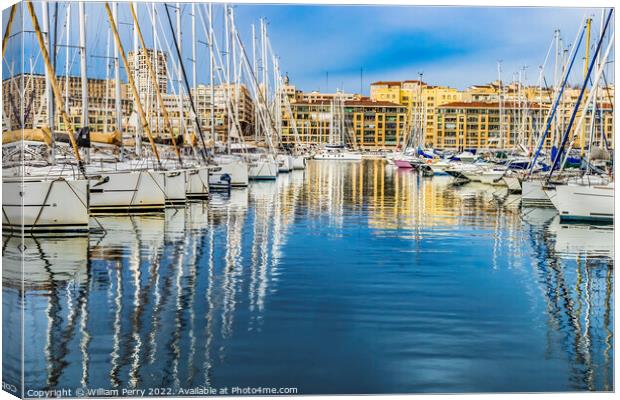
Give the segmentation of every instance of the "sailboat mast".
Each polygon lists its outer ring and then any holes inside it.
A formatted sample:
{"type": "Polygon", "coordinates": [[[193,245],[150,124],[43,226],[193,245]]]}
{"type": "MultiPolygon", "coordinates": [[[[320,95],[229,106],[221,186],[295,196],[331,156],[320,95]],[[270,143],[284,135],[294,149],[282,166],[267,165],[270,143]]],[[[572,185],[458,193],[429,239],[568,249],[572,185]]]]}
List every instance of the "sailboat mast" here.
{"type": "Polygon", "coordinates": [[[182,56],[182,42],[181,19],[181,4],[176,2],[176,19],[177,31],[178,35],[174,38],[173,38],[179,51],[178,58],[178,63],[177,68],[179,80],[178,100],[179,114],[179,130],[181,131],[186,125],[184,109],[184,103],[183,88],[184,80],[182,72],[181,74],[182,56]]]}
{"type": "Polygon", "coordinates": [[[209,66],[210,78],[210,130],[212,139],[217,142],[216,138],[215,129],[215,99],[214,76],[214,52],[215,50],[214,45],[214,41],[212,25],[213,25],[212,14],[212,3],[209,3],[209,14],[208,18],[209,24],[209,30],[208,34],[209,38],[209,60],[210,68],[209,66]]]}
{"type": "Polygon", "coordinates": [[[79,24],[79,40],[80,62],[81,89],[82,109],[82,117],[81,124],[83,129],[88,128],[89,122],[88,84],[87,73],[86,41],[85,17],[86,19],[85,10],[85,2],[78,2],[79,24]]]}
{"type": "MultiPolygon", "coordinates": [[[[190,106],[193,114],[194,120],[195,130],[202,144],[202,151],[201,155],[204,161],[207,162],[209,156],[203,134],[199,123],[198,116],[192,94],[188,82],[186,71],[182,59],[182,55],[178,40],[177,39],[175,31],[167,4],[164,5],[169,26],[174,40],[175,48],[180,67],[180,73],[182,74],[186,89],[190,106]]],[[[177,21],[180,22],[180,17],[177,21]]]]}
{"type": "MultiPolygon", "coordinates": [[[[49,76],[50,72],[46,68],[46,82],[45,89],[47,104],[47,110],[48,124],[51,134],[52,142],[50,155],[52,164],[55,164],[55,143],[53,142],[54,138],[54,125],[55,120],[54,111],[54,99],[52,89],[51,77],[49,76]]],[[[46,33],[45,40],[45,44],[48,54],[52,54],[49,24],[49,5],[47,1],[41,1],[42,9],[42,21],[43,29],[46,33]]]]}
{"type": "MultiPolygon", "coordinates": [[[[252,68],[254,76],[258,75],[257,74],[257,65],[256,42],[256,28],[254,24],[251,24],[252,32],[252,68]]],[[[255,107],[254,112],[254,136],[256,142],[258,139],[258,109],[259,108],[255,107]]]]}
{"type": "MultiPolygon", "coordinates": [[[[262,95],[264,99],[264,112],[268,112],[267,109],[269,100],[268,91],[268,85],[267,54],[266,50],[265,19],[260,19],[261,27],[261,54],[262,76],[262,95]]],[[[270,126],[265,126],[265,130],[264,134],[272,137],[272,132],[268,132],[270,126]]]]}
{"type": "MultiPolygon", "coordinates": [[[[161,168],[161,164],[158,151],[142,106],[134,78],[131,72],[127,73],[129,86],[135,99],[134,103],[140,118],[140,122],[146,133],[150,142],[153,153],[155,156],[158,164],[161,168]]],[[[105,8],[115,40],[116,46],[117,46],[126,71],[130,71],[129,64],[122,45],[115,20],[114,20],[109,3],[105,2],[105,8]]],[[[134,28],[134,35],[137,36],[137,32],[134,28]]]]}
{"type": "MultiPolygon", "coordinates": [[[[553,93],[556,93],[558,90],[560,76],[559,78],[558,68],[560,59],[560,30],[556,29],[555,32],[555,55],[554,74],[554,78],[553,93]]],[[[552,146],[555,145],[556,141],[558,137],[559,119],[557,115],[555,117],[551,140],[552,146]]]]}
{"type": "Polygon", "coordinates": [[[419,109],[418,126],[418,130],[416,148],[417,153],[417,148],[422,146],[423,140],[423,133],[424,117],[423,119],[424,106],[422,96],[422,85],[423,73],[420,72],[418,75],[418,89],[419,109]]]}
{"type": "Polygon", "coordinates": [[[17,4],[15,4],[11,6],[11,7],[9,16],[4,36],[3,35],[2,50],[2,56],[4,59],[4,55],[7,47],[8,41],[10,37],[11,27],[16,14],[17,8],[17,4]]]}
{"type": "MultiPolygon", "coordinates": [[[[149,80],[151,81],[155,91],[156,99],[160,106],[160,108],[164,118],[164,124],[170,135],[171,141],[179,162],[182,165],[181,155],[178,147],[176,141],[167,109],[165,104],[158,84],[157,77],[151,58],[147,53],[147,50],[145,41],[141,31],[137,15],[135,11],[132,3],[129,4],[130,9],[142,48],[144,49],[146,55],[145,60],[149,76],[149,80]]],[[[157,59],[157,53],[154,52],[155,59],[157,59]]]]}
{"type": "Polygon", "coordinates": [[[499,120],[499,148],[503,150],[504,144],[504,140],[503,119],[503,90],[501,78],[501,61],[498,61],[498,91],[499,89],[498,96],[499,120]]]}
{"type": "MultiPolygon", "coordinates": [[[[231,45],[230,40],[230,30],[228,18],[228,5],[224,4],[223,14],[224,18],[225,32],[225,50],[226,84],[226,101],[232,105],[230,85],[230,49],[231,45]]],[[[227,153],[231,155],[231,141],[232,119],[232,115],[227,114],[227,153]]]]}
{"type": "Polygon", "coordinates": [[[263,81],[263,88],[264,92],[263,95],[265,99],[265,105],[266,107],[269,101],[268,90],[269,83],[268,82],[268,66],[267,62],[266,29],[266,24],[264,18],[261,21],[261,41],[262,49],[263,81]]]}
{"type": "MultiPolygon", "coordinates": [[[[238,74],[239,66],[237,62],[237,48],[236,41],[233,41],[231,36],[231,44],[232,52],[231,56],[232,64],[233,86],[230,90],[234,92],[233,98],[234,100],[233,107],[235,118],[237,122],[236,126],[240,125],[239,113],[240,95],[239,83],[239,78],[238,74]]],[[[231,6],[229,9],[229,15],[231,27],[235,26],[234,14],[234,10],[231,6]]],[[[242,132],[235,129],[238,136],[242,134],[242,132]]]]}
{"type": "Polygon", "coordinates": [[[197,96],[197,83],[196,60],[196,35],[195,16],[196,10],[195,3],[191,3],[191,34],[192,36],[190,41],[192,49],[192,81],[194,93],[194,96],[197,96]]]}
{"type": "MultiPolygon", "coordinates": [[[[591,26],[592,18],[588,18],[586,23],[587,25],[585,54],[583,75],[586,76],[588,72],[589,58],[590,42],[591,26]]],[[[582,128],[582,132],[579,138],[580,151],[582,158],[585,153],[585,119],[582,128]]],[[[585,107],[581,110],[584,115],[587,111],[585,107]]]]}
{"type": "Polygon", "coordinates": [[[70,35],[71,29],[70,31],[71,13],[71,3],[67,3],[66,26],[66,39],[65,46],[66,44],[65,55],[65,110],[68,114],[69,110],[69,103],[68,105],[69,97],[69,87],[68,82],[69,78],[70,46],[70,35]]]}
{"type": "MultiPolygon", "coordinates": [[[[115,85],[115,106],[116,124],[116,128],[120,134],[120,156],[121,162],[124,158],[124,152],[122,119],[121,96],[120,64],[118,50],[117,46],[114,46],[114,63],[115,85]]],[[[113,6],[113,17],[116,21],[118,17],[118,3],[114,1],[113,6]]],[[[132,71],[127,71],[128,75],[132,71]]]]}
{"type": "MultiPolygon", "coordinates": [[[[153,59],[155,64],[154,68],[155,76],[156,77],[153,81],[153,85],[155,90],[159,90],[159,81],[156,76],[159,76],[158,47],[157,41],[155,40],[156,36],[156,25],[152,23],[152,30],[153,44],[152,48],[153,54],[153,59]]],[[[160,133],[160,111],[158,106],[157,108],[157,103],[155,103],[153,108],[153,112],[155,119],[155,130],[160,133]]],[[[153,15],[156,15],[156,3],[151,3],[151,11],[153,15]]],[[[171,139],[174,135],[171,131],[171,139]]]]}
{"type": "Polygon", "coordinates": [[[63,119],[63,122],[67,131],[71,145],[81,173],[85,176],[85,170],[74,135],[73,125],[68,115],[64,110],[63,101],[48,51],[38,21],[33,5],[31,1],[27,1],[27,7],[32,19],[32,23],[45,65],[46,69],[46,74],[50,79],[50,83],[52,87],[54,96],[56,101],[59,106],[59,110],[63,119]]]}
{"type": "MultiPolygon", "coordinates": [[[[133,30],[133,40],[134,62],[134,66],[133,71],[127,70],[127,75],[132,74],[134,81],[138,78],[139,53],[138,40],[137,30],[135,26],[132,26],[133,30]]],[[[135,152],[137,157],[142,157],[142,147],[141,143],[142,137],[142,128],[138,123],[135,127],[135,152]]],[[[137,91],[134,97],[135,104],[139,103],[141,100],[137,91]]],[[[136,13],[138,9],[138,4],[136,4],[136,13]]]]}

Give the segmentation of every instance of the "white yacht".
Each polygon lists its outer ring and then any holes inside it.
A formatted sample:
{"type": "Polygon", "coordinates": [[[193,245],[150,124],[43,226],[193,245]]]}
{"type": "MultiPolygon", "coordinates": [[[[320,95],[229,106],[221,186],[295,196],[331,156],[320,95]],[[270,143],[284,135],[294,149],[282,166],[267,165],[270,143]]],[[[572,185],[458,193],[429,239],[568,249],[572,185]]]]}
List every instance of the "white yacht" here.
{"type": "Polygon", "coordinates": [[[343,146],[334,146],[326,145],[323,149],[315,154],[314,157],[315,160],[330,160],[353,161],[358,161],[362,160],[362,154],[358,152],[354,152],[347,149],[343,146]]]}
{"type": "Polygon", "coordinates": [[[472,153],[468,151],[464,151],[456,156],[462,163],[472,163],[476,161],[477,160],[477,156],[472,153]]]}
{"type": "Polygon", "coordinates": [[[287,173],[293,170],[293,157],[289,155],[283,154],[279,154],[276,156],[276,160],[278,164],[278,171],[281,173],[287,173]]]}
{"type": "Polygon", "coordinates": [[[261,147],[246,143],[234,143],[231,147],[232,154],[243,155],[248,161],[248,178],[251,180],[273,180],[277,178],[278,172],[278,164],[275,158],[272,154],[268,153],[266,149],[261,147]]]}
{"type": "Polygon", "coordinates": [[[165,204],[170,206],[177,205],[183,205],[187,199],[186,192],[186,171],[184,170],[168,171],[161,172],[164,178],[165,198],[165,204]]]}
{"type": "Polygon", "coordinates": [[[224,175],[228,175],[230,179],[230,187],[247,187],[249,182],[248,168],[248,164],[240,157],[236,155],[219,155],[213,158],[219,169],[211,172],[210,179],[210,185],[213,187],[217,187],[222,184],[224,175]]]}
{"type": "Polygon", "coordinates": [[[254,180],[276,180],[278,173],[278,167],[277,163],[273,160],[267,157],[258,157],[248,163],[249,170],[248,171],[249,179],[254,180]]]}
{"type": "Polygon", "coordinates": [[[26,233],[61,232],[87,232],[89,228],[89,197],[88,193],[89,181],[85,179],[73,179],[60,176],[53,178],[30,176],[28,177],[3,177],[2,192],[3,230],[21,232],[22,228],[26,233]]]}
{"type": "Polygon", "coordinates": [[[186,175],[186,194],[187,198],[192,200],[207,199],[209,196],[209,167],[196,167],[187,169],[185,173],[186,175]]]}
{"type": "Polygon", "coordinates": [[[303,155],[294,155],[296,156],[292,156],[293,160],[293,170],[301,170],[305,169],[306,165],[306,157],[303,155]]]}
{"type": "Polygon", "coordinates": [[[613,222],[614,214],[614,185],[612,181],[611,183],[604,185],[584,185],[572,183],[564,185],[559,185],[544,191],[559,213],[561,220],[587,220],[605,222],[613,222]]]}

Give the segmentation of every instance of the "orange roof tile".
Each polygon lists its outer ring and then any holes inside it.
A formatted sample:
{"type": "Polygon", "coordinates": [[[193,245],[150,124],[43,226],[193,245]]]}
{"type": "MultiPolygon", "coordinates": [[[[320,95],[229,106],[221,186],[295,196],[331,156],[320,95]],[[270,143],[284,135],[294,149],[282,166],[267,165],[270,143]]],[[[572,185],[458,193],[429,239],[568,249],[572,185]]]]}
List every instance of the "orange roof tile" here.
{"type": "Polygon", "coordinates": [[[400,86],[401,84],[401,82],[397,81],[379,81],[371,83],[371,86],[375,85],[379,85],[400,86]]]}

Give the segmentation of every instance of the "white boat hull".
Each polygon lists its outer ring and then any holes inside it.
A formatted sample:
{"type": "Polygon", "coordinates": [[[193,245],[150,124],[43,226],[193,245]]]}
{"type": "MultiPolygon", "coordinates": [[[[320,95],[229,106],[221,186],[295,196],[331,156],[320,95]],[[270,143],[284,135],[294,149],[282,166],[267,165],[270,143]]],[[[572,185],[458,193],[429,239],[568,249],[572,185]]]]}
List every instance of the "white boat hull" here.
{"type": "Polygon", "coordinates": [[[161,173],[164,177],[165,197],[165,201],[166,205],[181,205],[185,203],[186,199],[185,181],[186,181],[185,171],[166,171],[161,173]]]}
{"type": "Polygon", "coordinates": [[[287,173],[293,170],[293,159],[291,156],[287,155],[278,155],[276,160],[278,164],[278,171],[283,173],[287,173]]]}
{"type": "Polygon", "coordinates": [[[351,161],[358,161],[362,160],[362,156],[360,153],[340,152],[320,152],[322,153],[317,153],[314,157],[315,160],[330,160],[351,161]]]}
{"type": "Polygon", "coordinates": [[[201,168],[190,169],[186,170],[186,195],[188,199],[204,199],[208,198],[209,194],[209,169],[206,167],[199,167],[201,168]]]}
{"type": "Polygon", "coordinates": [[[102,173],[90,179],[90,213],[156,212],[164,209],[166,200],[165,181],[164,175],[160,172],[152,171],[128,171],[124,172],[102,173]]]}
{"type": "Polygon", "coordinates": [[[508,188],[509,192],[514,193],[521,193],[522,189],[520,180],[515,176],[504,175],[502,179],[508,188]]]}
{"type": "Polygon", "coordinates": [[[89,220],[88,207],[89,203],[88,189],[89,183],[86,179],[74,180],[60,178],[52,180],[3,181],[2,205],[3,215],[3,230],[12,231],[19,231],[23,230],[28,233],[43,232],[87,232],[89,220]]]}
{"type": "Polygon", "coordinates": [[[613,185],[601,186],[561,185],[546,191],[549,198],[560,215],[561,220],[586,220],[606,222],[613,222],[614,212],[614,189],[613,185]]]}
{"type": "Polygon", "coordinates": [[[502,178],[504,174],[503,172],[485,172],[480,175],[480,182],[490,185],[495,186],[505,186],[505,182],[502,179],[502,178]]]}
{"type": "Polygon", "coordinates": [[[245,187],[249,184],[248,166],[246,162],[239,160],[224,162],[220,162],[216,161],[220,170],[210,172],[210,184],[213,188],[222,182],[222,176],[227,173],[230,178],[230,186],[235,187],[245,187]]]}
{"type": "Polygon", "coordinates": [[[254,161],[249,164],[249,172],[248,170],[249,179],[254,180],[273,180],[277,178],[278,170],[278,166],[275,161],[257,160],[259,161],[254,161]]]}
{"type": "Polygon", "coordinates": [[[293,170],[301,170],[305,169],[306,165],[306,160],[305,156],[293,156],[293,170]]]}
{"type": "Polygon", "coordinates": [[[461,171],[462,175],[466,177],[469,180],[473,182],[481,182],[481,177],[479,173],[470,171],[461,171]]]}
{"type": "Polygon", "coordinates": [[[550,200],[548,196],[545,192],[543,188],[543,180],[527,180],[522,182],[522,206],[527,207],[553,207],[553,204],[550,200]]]}
{"type": "Polygon", "coordinates": [[[428,164],[434,175],[448,175],[445,169],[450,167],[450,165],[446,164],[434,164],[430,163],[432,164],[428,164]]]}

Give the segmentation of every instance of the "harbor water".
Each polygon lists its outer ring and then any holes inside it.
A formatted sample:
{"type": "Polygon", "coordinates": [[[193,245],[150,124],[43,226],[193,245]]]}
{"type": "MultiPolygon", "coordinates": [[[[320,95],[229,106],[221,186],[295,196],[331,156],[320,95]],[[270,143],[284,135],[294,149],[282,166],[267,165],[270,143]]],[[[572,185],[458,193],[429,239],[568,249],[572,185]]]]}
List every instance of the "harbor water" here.
{"type": "Polygon", "coordinates": [[[157,394],[178,394],[193,388],[295,388],[297,394],[552,391],[612,391],[613,387],[613,227],[560,223],[554,209],[520,209],[518,196],[507,195],[505,189],[474,183],[453,187],[451,177],[424,177],[412,171],[397,170],[381,159],[358,162],[310,161],[306,170],[280,175],[276,181],[251,183],[248,188],[212,195],[210,200],[152,215],[97,217],[90,225],[106,230],[81,237],[27,237],[22,246],[19,237],[3,236],[3,367],[4,381],[20,381],[20,335],[27,344],[24,360],[25,389],[161,389],[157,394]],[[23,255],[24,281],[20,279],[23,255]]]}

